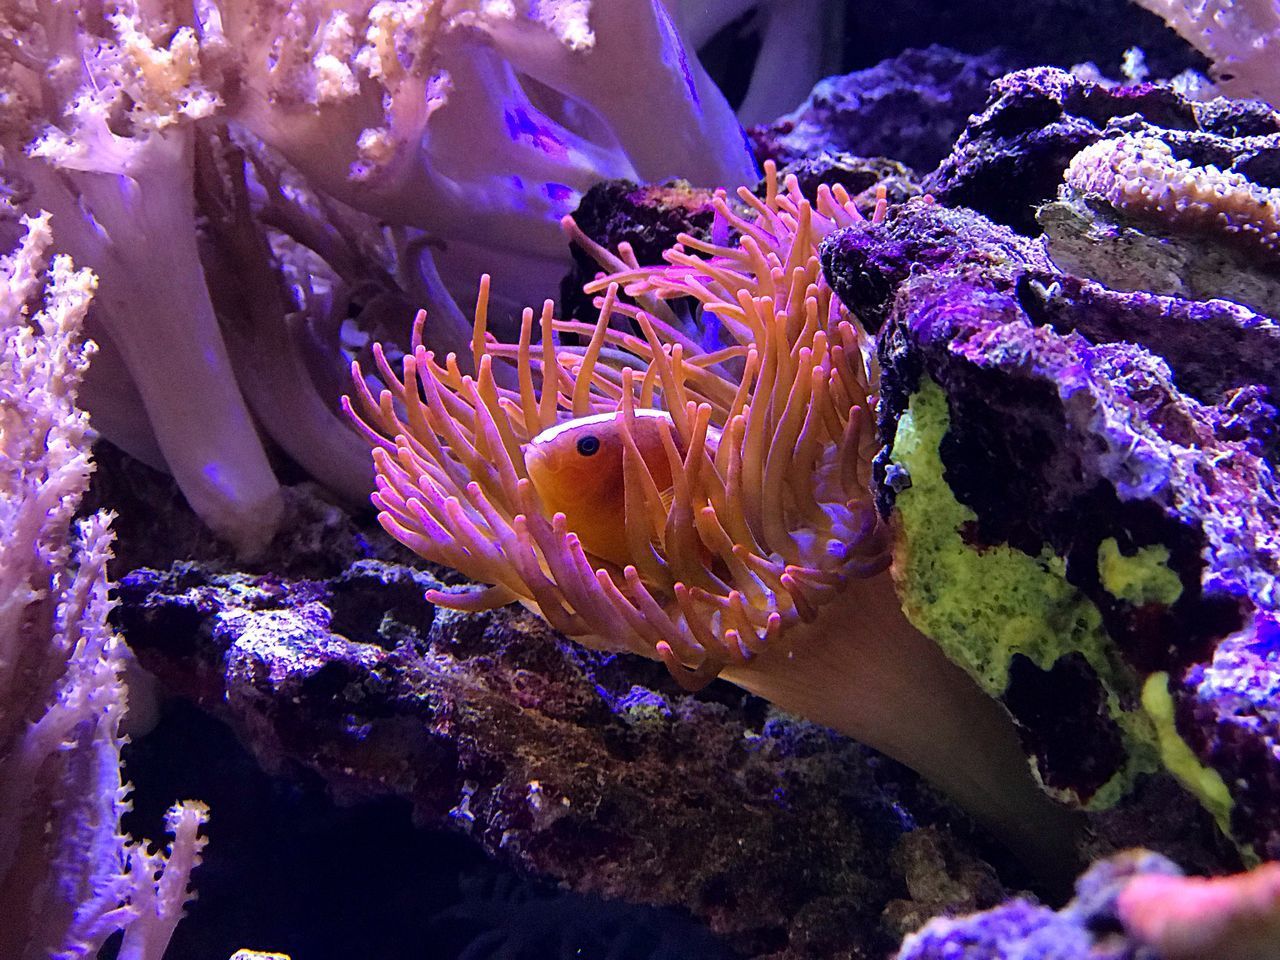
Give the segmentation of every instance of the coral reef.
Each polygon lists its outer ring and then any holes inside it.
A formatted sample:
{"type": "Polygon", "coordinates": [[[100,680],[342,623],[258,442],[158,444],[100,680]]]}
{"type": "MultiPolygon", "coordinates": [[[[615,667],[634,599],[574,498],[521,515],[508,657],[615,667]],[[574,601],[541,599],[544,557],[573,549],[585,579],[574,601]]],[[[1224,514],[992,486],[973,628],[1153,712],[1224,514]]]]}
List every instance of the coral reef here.
{"type": "Polygon", "coordinates": [[[875,402],[876,379],[865,332],[820,279],[816,243],[843,224],[878,224],[886,213],[884,200],[867,221],[842,187],[821,186],[812,205],[791,176],[780,186],[769,162],[763,199],[739,189],[748,217],[735,214],[722,197],[713,201],[719,233],[732,228],[742,237],[733,248],[682,235],[662,267],[644,268],[592,245],[592,254],[615,272],[588,285],[587,292],[604,292],[595,326],[555,320],[551,301],[543,305],[538,359],[531,346],[534,311],[526,309],[518,345],[487,337],[487,281],[482,287],[472,344],[477,379],[462,374],[453,355],[442,366],[414,332],[414,351],[396,375],[375,344],[377,399],[357,364],[353,416],[373,447],[380,522],[400,543],[487,586],[427,594],[434,603],[474,612],[517,601],[587,646],[659,658],[682,685],[695,690],[720,675],[798,714],[834,728],[907,763],[947,791],[1046,874],[1072,868],[1073,823],[1035,787],[1013,741],[1007,718],[904,620],[884,569],[886,542],[870,501],[865,410],[875,402]],[[592,447],[566,453],[575,460],[539,468],[583,473],[569,482],[583,504],[552,505],[536,480],[541,438],[577,424],[593,426],[592,447]],[[648,457],[642,452],[641,413],[661,428],[648,457]],[[588,535],[587,523],[618,533],[608,552],[588,535]],[[499,361],[514,362],[518,389],[498,386],[499,361]],[[692,317],[679,316],[666,302],[688,297],[702,309],[692,317]],[[584,347],[557,342],[556,333],[590,337],[584,347]],[[619,284],[638,305],[619,303],[619,284]]]}
{"type": "MultiPolygon", "coordinates": [[[[88,452],[88,417],[76,407],[78,390],[95,347],[83,339],[83,322],[97,281],[89,271],[75,269],[66,255],[50,259],[50,219],[47,214],[21,221],[25,232],[14,251],[0,261],[0,530],[0,828],[0,900],[5,918],[0,927],[0,955],[17,960],[95,954],[108,938],[123,930],[122,956],[146,960],[161,958],[189,897],[190,872],[199,864],[207,810],[197,802],[176,803],[165,818],[173,840],[168,855],[150,850],[120,829],[129,789],[122,781],[120,758],[128,697],[124,677],[132,656],[106,619],[113,603],[106,569],[113,543],[110,513],[101,512],[73,521],[93,468],[88,452]]],[[[138,696],[129,718],[137,725],[145,711],[145,696],[138,696]]]]}
{"type": "Polygon", "coordinates": [[[1280,829],[1275,807],[1253,792],[1274,779],[1274,742],[1271,640],[1274,631],[1277,497],[1268,455],[1272,411],[1264,399],[1277,358],[1273,324],[1242,307],[1115,291],[1059,273],[1036,244],[971,212],[911,200],[874,228],[856,225],[827,238],[823,266],[838,294],[861,315],[885,318],[879,341],[882,392],[879,504],[898,532],[895,572],[908,615],[1010,710],[1047,789],[1096,808],[1114,803],[1138,775],[1164,765],[1250,850],[1274,857],[1280,829]],[[1205,376],[1204,358],[1234,342],[1252,363],[1205,376]]]}
{"type": "Polygon", "coordinates": [[[1122,214],[1142,222],[1153,222],[1176,232],[1217,234],[1224,242],[1237,245],[1263,259],[1274,262],[1280,252],[1280,189],[1258,186],[1242,173],[1194,164],[1186,158],[1176,158],[1168,143],[1151,136],[1128,135],[1095,143],[1075,155],[1065,173],[1065,186],[1072,192],[1097,197],[1122,214]]]}
{"type": "MultiPolygon", "coordinates": [[[[1128,0],[17,0],[0,10],[1,477],[14,489],[0,572],[19,587],[0,633],[0,956],[722,956],[1269,960],[1280,917],[1275,865],[1232,873],[1280,854],[1280,115],[1259,101],[1197,99],[1215,91],[1189,70],[1171,84],[1145,81],[1208,63],[1128,0]],[[195,877],[208,898],[174,931],[201,853],[203,807],[172,796],[210,799],[220,811],[209,859],[195,877]],[[89,493],[80,379],[102,442],[89,493]],[[38,307],[45,248],[71,251],[84,273],[55,258],[38,307]],[[128,836],[175,835],[167,863],[128,836]],[[85,319],[102,346],[86,374],[85,319]],[[374,483],[382,525],[359,511],[374,483]],[[356,406],[355,431],[337,402],[344,391],[356,406]],[[821,72],[866,68],[824,81],[799,103],[821,72]]],[[[1146,1],[1214,61],[1216,89],[1273,96],[1274,12],[1261,5],[1146,1]]]]}

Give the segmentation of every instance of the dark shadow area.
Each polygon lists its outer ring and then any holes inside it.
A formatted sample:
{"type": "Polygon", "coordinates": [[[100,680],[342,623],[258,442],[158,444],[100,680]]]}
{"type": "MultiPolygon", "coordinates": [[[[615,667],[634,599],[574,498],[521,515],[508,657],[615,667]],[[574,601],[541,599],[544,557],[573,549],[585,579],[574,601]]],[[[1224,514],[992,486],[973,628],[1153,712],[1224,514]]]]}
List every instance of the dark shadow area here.
{"type": "Polygon", "coordinates": [[[967,53],[984,54],[999,46],[1016,64],[1069,66],[1093,60],[1107,75],[1117,75],[1122,53],[1134,45],[1142,49],[1154,77],[1172,76],[1188,66],[1203,70],[1207,62],[1156,16],[1130,0],[891,0],[848,0],[845,15],[844,70],[849,71],[870,67],[907,49],[939,44],[967,53]]]}
{"type": "Polygon", "coordinates": [[[203,863],[192,876],[199,896],[178,928],[168,954],[190,960],[224,960],[243,947],[287,953],[297,960],[441,960],[501,957],[517,960],[615,958],[619,960],[716,960],[734,955],[695,921],[678,913],[572,895],[501,868],[462,835],[414,828],[407,804],[389,799],[337,807],[318,786],[302,785],[263,773],[226,726],[183,701],[167,704],[158,728],[125,747],[126,773],[134,784],[133,809],[123,821],[134,837],[162,838],[164,810],[176,799],[200,799],[212,809],[203,863]]]}

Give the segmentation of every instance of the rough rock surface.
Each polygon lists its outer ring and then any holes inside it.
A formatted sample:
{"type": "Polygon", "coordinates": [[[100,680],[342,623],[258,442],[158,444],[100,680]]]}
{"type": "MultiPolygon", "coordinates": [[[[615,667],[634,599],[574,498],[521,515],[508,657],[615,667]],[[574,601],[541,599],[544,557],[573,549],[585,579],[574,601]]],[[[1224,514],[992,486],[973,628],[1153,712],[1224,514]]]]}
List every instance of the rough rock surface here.
{"type": "Polygon", "coordinates": [[[1127,0],[1030,0],[1010,4],[1007,0],[896,0],[890,8],[880,0],[846,0],[846,36],[854,64],[874,64],[909,47],[920,47],[939,42],[967,52],[985,52],[999,46],[1019,66],[1048,63],[1062,67],[1093,60],[1108,74],[1116,69],[1125,50],[1137,46],[1144,51],[1155,76],[1173,76],[1188,67],[1205,65],[1205,61],[1177,37],[1157,16],[1127,0]]]}
{"type": "MultiPolygon", "coordinates": [[[[409,801],[416,823],[461,831],[498,860],[587,894],[625,902],[682,906],[744,955],[795,958],[884,956],[913,920],[944,910],[985,908],[1006,894],[983,857],[1003,858],[968,835],[964,822],[905,769],[829,732],[774,712],[765,703],[721,684],[694,697],[674,687],[661,666],[636,658],[594,654],[555,635],[538,619],[514,607],[475,617],[433,608],[421,594],[437,577],[408,563],[386,539],[298,492],[288,556],[264,558],[257,573],[239,571],[216,558],[135,568],[121,575],[118,622],[143,663],[167,690],[226,720],[264,768],[289,779],[321,782],[342,804],[389,797],[409,801]]],[[[141,524],[151,494],[135,464],[129,489],[143,500],[138,512],[116,494],[127,524],[141,524]]]]}
{"type": "Polygon", "coordinates": [[[1036,233],[1035,207],[1054,198],[1068,163],[1082,149],[1102,137],[1103,128],[1111,118],[1139,114],[1148,121],[1170,129],[1195,130],[1198,124],[1193,106],[1170,89],[1150,84],[1111,88],[1080,79],[1061,69],[1041,66],[1009,74],[993,83],[989,105],[971,119],[949,154],[924,181],[925,190],[947,205],[970,207],[1023,233],[1036,233]]]}
{"type": "Polygon", "coordinates": [[[1266,960],[1280,956],[1280,864],[1272,863],[1227,876],[1207,878],[1186,875],[1169,859],[1142,849],[1131,849],[1093,864],[1075,883],[1075,897],[1057,912],[1024,897],[1015,898],[994,909],[966,916],[937,918],[906,939],[895,960],[1014,960],[1266,960]]]}
{"type": "Polygon", "coordinates": [[[918,170],[931,169],[947,154],[970,114],[983,108],[990,83],[1013,66],[997,53],[975,57],[937,45],[922,49],[911,49],[868,69],[824,79],[817,84],[807,100],[794,111],[769,124],[751,128],[750,137],[759,159],[775,159],[780,165],[829,153],[888,156],[918,170]]]}
{"type": "MultiPolygon", "coordinates": [[[[611,180],[597,184],[587,191],[572,218],[589,238],[612,252],[623,243],[630,244],[640,265],[661,264],[663,252],[675,244],[677,235],[683,231],[702,238],[708,237],[714,215],[711,205],[713,190],[694,187],[683,181],[671,181],[663,184],[641,185],[625,180],[611,180]]],[[[598,313],[582,292],[583,285],[593,280],[602,268],[585,252],[574,245],[572,249],[573,267],[561,282],[560,300],[564,317],[594,323],[598,313]]]]}
{"type": "MultiPolygon", "coordinates": [[[[878,188],[884,186],[887,202],[900,203],[922,192],[916,175],[911,168],[900,162],[883,157],[868,157],[845,153],[824,153],[813,157],[801,157],[779,167],[778,176],[780,182],[785,182],[789,176],[794,175],[803,194],[812,200],[816,197],[819,186],[840,184],[848,190],[856,206],[866,216],[871,216],[875,209],[878,188]]],[[[764,196],[765,185],[763,180],[756,190],[757,195],[764,196]]]]}
{"type": "Polygon", "coordinates": [[[1162,766],[1176,774],[1242,843],[1266,857],[1280,856],[1280,806],[1258,794],[1273,787],[1278,769],[1276,575],[1280,570],[1280,495],[1272,471],[1275,372],[1280,352],[1274,322],[1238,305],[1117,292],[1057,272],[1038,245],[974,213],[915,200],[895,210],[883,227],[859,226],[831,236],[823,248],[824,269],[839,294],[860,315],[881,322],[880,506],[903,533],[896,566],[907,612],[1011,709],[1047,786],[1065,799],[1094,806],[1110,805],[1138,778],[1162,766]]]}
{"type": "Polygon", "coordinates": [[[1121,923],[1117,899],[1131,878],[1138,875],[1179,875],[1178,867],[1163,857],[1143,851],[1132,851],[1094,865],[1077,881],[1075,899],[1058,911],[1024,898],[1013,899],[990,911],[967,916],[935,919],[905,940],[895,960],[952,960],[959,957],[987,960],[1018,957],[1027,960],[1161,960],[1157,954],[1128,934],[1121,923]]]}

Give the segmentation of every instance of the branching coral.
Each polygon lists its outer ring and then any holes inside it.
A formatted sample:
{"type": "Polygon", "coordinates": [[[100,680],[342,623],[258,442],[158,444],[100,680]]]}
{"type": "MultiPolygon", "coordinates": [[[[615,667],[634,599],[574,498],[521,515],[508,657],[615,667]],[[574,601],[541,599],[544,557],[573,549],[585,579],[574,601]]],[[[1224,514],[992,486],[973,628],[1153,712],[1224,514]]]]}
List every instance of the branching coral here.
{"type": "Polygon", "coordinates": [[[61,256],[52,261],[43,309],[29,317],[28,310],[39,301],[50,236],[49,216],[25,220],[26,236],[0,267],[0,534],[0,901],[6,908],[0,928],[0,956],[26,959],[93,954],[113,932],[125,930],[120,957],[159,960],[189,896],[188,881],[204,842],[198,832],[207,815],[203,805],[189,802],[172,807],[168,820],[175,837],[168,858],[121,834],[119,819],[128,806],[120,774],[120,724],[127,702],[122,676],[128,651],[106,620],[112,605],[106,571],[112,543],[109,514],[96,514],[71,526],[92,469],[87,450],[87,417],[76,408],[77,392],[94,347],[80,336],[96,279],[61,256]]]}
{"type": "Polygon", "coordinates": [[[360,424],[374,448],[381,521],[388,531],[421,554],[492,586],[464,593],[432,592],[432,601],[463,609],[480,609],[518,600],[586,644],[659,658],[684,685],[695,688],[720,675],[906,761],[944,786],[1021,847],[1058,859],[1063,819],[1037,791],[1005,715],[902,617],[887,574],[888,542],[867,490],[871,438],[862,426],[876,391],[867,335],[822,279],[815,248],[825,234],[862,218],[843,189],[820,188],[815,206],[803,197],[793,177],[779,190],[771,167],[764,199],[738,191],[750,213],[741,217],[722,195],[715,202],[718,235],[739,235],[732,247],[682,236],[662,267],[640,268],[625,250],[592,252],[615,271],[587,287],[603,294],[596,325],[557,321],[548,302],[540,313],[541,345],[534,347],[535,312],[525,310],[518,344],[502,344],[486,334],[487,286],[482,288],[473,341],[474,378],[463,373],[455,355],[440,361],[420,343],[421,315],[399,377],[379,351],[377,374],[386,386],[376,398],[355,367],[360,424]],[[622,438],[623,525],[630,562],[621,567],[588,552],[562,512],[549,516],[528,475],[529,441],[563,419],[611,414],[622,438]],[[664,410],[662,443],[673,484],[666,498],[637,444],[636,410],[664,410]],[[514,362],[519,385],[505,388],[494,375],[501,362],[514,362]],[[700,306],[700,316],[681,322],[686,298],[700,306]],[[557,342],[557,334],[580,338],[577,346],[557,342]]]}

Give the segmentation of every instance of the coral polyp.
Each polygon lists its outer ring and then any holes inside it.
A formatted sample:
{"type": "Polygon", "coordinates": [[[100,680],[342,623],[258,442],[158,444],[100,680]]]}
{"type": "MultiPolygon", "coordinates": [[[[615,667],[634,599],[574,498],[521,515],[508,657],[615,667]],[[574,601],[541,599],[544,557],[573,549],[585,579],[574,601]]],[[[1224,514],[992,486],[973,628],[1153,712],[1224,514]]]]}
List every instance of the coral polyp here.
{"type": "Polygon", "coordinates": [[[616,258],[576,235],[610,270],[586,289],[600,295],[595,325],[556,319],[549,300],[538,317],[525,310],[517,344],[502,343],[487,333],[487,280],[477,305],[471,374],[454,354],[440,359],[423,345],[421,315],[398,377],[381,350],[375,352],[384,390],[375,399],[357,365],[358,423],[373,446],[378,478],[374,497],[385,529],[417,552],[491,586],[461,593],[435,593],[433,602],[472,611],[520,600],[562,631],[593,646],[659,657],[682,684],[696,689],[730,666],[744,666],[801,622],[810,621],[849,578],[877,574],[888,564],[887,541],[868,494],[868,408],[875,401],[867,334],[825,284],[816,247],[829,232],[863,218],[843,188],[822,188],[812,204],[791,177],[780,187],[771,167],[764,198],[739,190],[744,216],[722,194],[714,202],[719,233],[739,236],[733,245],[709,243],[684,234],[660,266],[640,267],[626,248],[616,258]],[[550,513],[531,482],[526,454],[531,439],[559,423],[589,416],[611,420],[620,438],[623,489],[615,522],[625,533],[625,557],[593,554],[563,513],[550,513]],[[661,411],[663,469],[637,446],[636,411],[661,411]],[[697,303],[700,315],[689,321],[687,303],[697,303]]]}

